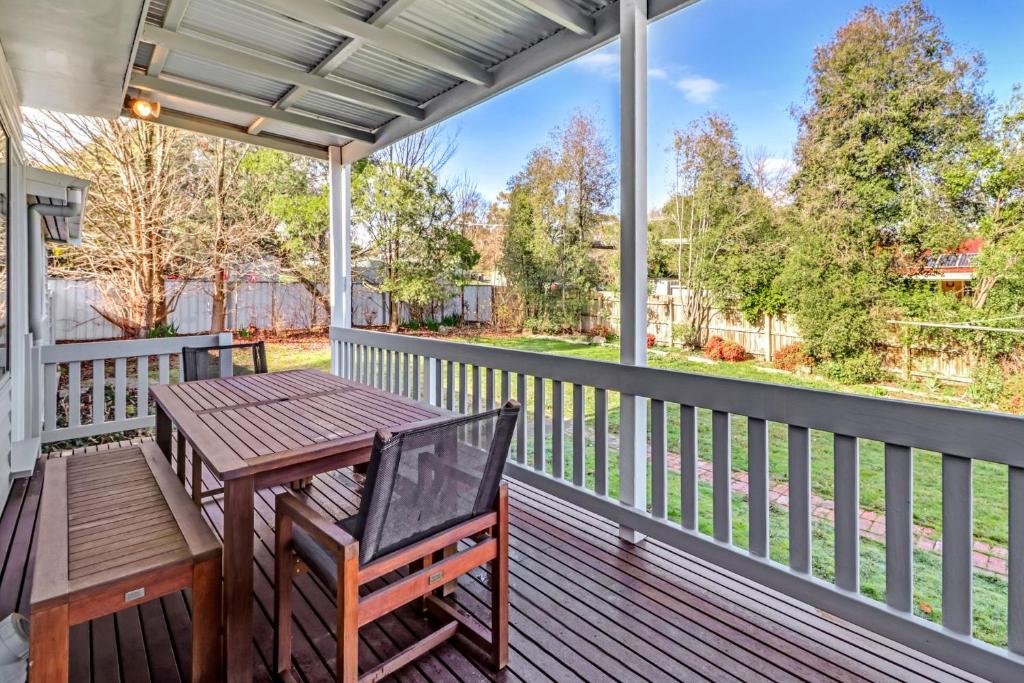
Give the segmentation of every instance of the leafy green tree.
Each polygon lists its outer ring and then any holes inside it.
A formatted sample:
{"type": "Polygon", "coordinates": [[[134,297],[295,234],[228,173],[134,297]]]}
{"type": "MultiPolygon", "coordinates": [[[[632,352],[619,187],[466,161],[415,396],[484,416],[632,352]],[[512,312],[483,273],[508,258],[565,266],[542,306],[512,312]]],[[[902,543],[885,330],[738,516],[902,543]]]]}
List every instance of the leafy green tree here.
{"type": "Polygon", "coordinates": [[[676,131],[674,192],[662,210],[667,226],[661,231],[674,234],[676,269],[680,284],[686,291],[683,308],[684,343],[700,348],[706,341],[712,308],[741,309],[749,319],[756,320],[763,314],[777,312],[782,306],[774,283],[781,264],[781,249],[771,201],[754,187],[742,161],[732,123],[723,116],[710,115],[693,122],[687,129],[676,131]]]}
{"type": "Polygon", "coordinates": [[[884,321],[894,314],[892,293],[904,277],[898,262],[918,259],[925,248],[947,248],[968,230],[978,211],[973,192],[976,178],[972,151],[984,129],[987,101],[978,89],[983,66],[979,57],[956,55],[938,19],[926,11],[919,0],[911,0],[886,14],[868,6],[837,32],[833,40],[816,51],[809,83],[808,104],[799,114],[800,130],[795,152],[798,169],[791,185],[795,201],[784,284],[787,300],[811,353],[820,359],[850,359],[860,357],[881,339],[884,321]]]}
{"type": "Polygon", "coordinates": [[[613,200],[616,181],[608,143],[600,134],[595,120],[582,113],[575,113],[565,125],[552,132],[550,144],[532,151],[526,166],[509,181],[507,221],[499,267],[510,287],[520,296],[532,325],[553,331],[578,328],[581,316],[602,280],[601,267],[591,252],[600,234],[613,200]]]}
{"type": "Polygon", "coordinates": [[[1018,84],[1008,104],[996,113],[993,129],[983,148],[983,169],[981,174],[980,191],[985,211],[979,223],[978,234],[983,240],[981,252],[975,262],[976,276],[972,304],[975,309],[984,309],[996,287],[1009,278],[1018,289],[1024,282],[1024,94],[1018,84]]]}
{"type": "Polygon", "coordinates": [[[401,163],[375,160],[353,177],[353,219],[368,235],[370,253],[381,263],[375,287],[389,295],[389,324],[392,332],[399,329],[401,301],[419,306],[447,297],[453,285],[458,285],[466,272],[475,266],[480,257],[470,240],[463,235],[457,222],[457,214],[452,194],[441,185],[436,175],[426,166],[411,167],[401,163]]]}
{"type": "Polygon", "coordinates": [[[297,280],[323,308],[329,321],[331,303],[329,299],[329,216],[326,165],[321,161],[291,155],[278,151],[263,148],[248,153],[241,161],[242,170],[251,178],[244,189],[243,203],[263,202],[268,212],[276,220],[276,229],[270,244],[284,272],[297,280]]]}

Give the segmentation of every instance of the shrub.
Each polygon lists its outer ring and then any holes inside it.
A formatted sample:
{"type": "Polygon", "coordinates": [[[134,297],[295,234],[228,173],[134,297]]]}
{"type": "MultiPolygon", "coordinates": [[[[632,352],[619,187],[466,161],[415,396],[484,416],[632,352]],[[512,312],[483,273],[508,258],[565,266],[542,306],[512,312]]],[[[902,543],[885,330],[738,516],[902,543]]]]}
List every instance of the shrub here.
{"type": "Polygon", "coordinates": [[[732,341],[726,341],[721,348],[721,352],[722,360],[729,362],[740,362],[748,359],[749,355],[746,351],[743,346],[736,342],[732,341]]]}
{"type": "Polygon", "coordinates": [[[999,405],[1002,409],[1015,414],[1020,414],[1024,413],[1024,374],[1015,374],[1006,378],[1003,383],[1003,395],[999,405]]]}
{"type": "Polygon", "coordinates": [[[616,335],[613,329],[609,326],[602,323],[598,323],[590,327],[588,334],[592,337],[602,337],[607,341],[611,341],[615,339],[616,335]]]}
{"type": "Polygon", "coordinates": [[[656,342],[656,338],[654,334],[648,333],[646,336],[646,347],[649,349],[655,346],[656,342]]]}
{"type": "Polygon", "coordinates": [[[727,341],[717,336],[710,338],[704,349],[705,354],[710,358],[717,361],[736,362],[747,360],[749,356],[743,346],[736,342],[732,341],[727,341]]]}
{"type": "Polygon", "coordinates": [[[710,358],[717,360],[720,360],[720,351],[725,342],[725,340],[719,336],[711,336],[703,348],[704,353],[710,358]]]}
{"type": "Polygon", "coordinates": [[[672,326],[672,335],[673,343],[678,343],[685,347],[694,348],[699,348],[699,331],[684,323],[678,323],[672,326]]]}
{"type": "Polygon", "coordinates": [[[794,371],[800,368],[813,366],[813,360],[804,350],[802,343],[798,342],[793,342],[778,349],[773,355],[773,366],[779,369],[789,371],[794,371]]]}
{"type": "Polygon", "coordinates": [[[878,356],[870,352],[864,352],[860,354],[841,359],[829,360],[821,365],[821,369],[824,375],[834,381],[845,384],[852,384],[876,382],[886,378],[886,373],[878,356]]]}
{"type": "Polygon", "coordinates": [[[1002,370],[997,363],[987,362],[978,365],[973,372],[973,381],[968,390],[968,394],[972,400],[984,403],[993,403],[999,400],[1004,394],[1004,380],[1002,370]]]}
{"type": "Polygon", "coordinates": [[[175,323],[167,322],[169,323],[159,324],[153,327],[149,332],[147,336],[149,338],[161,338],[177,336],[177,331],[175,323]]]}

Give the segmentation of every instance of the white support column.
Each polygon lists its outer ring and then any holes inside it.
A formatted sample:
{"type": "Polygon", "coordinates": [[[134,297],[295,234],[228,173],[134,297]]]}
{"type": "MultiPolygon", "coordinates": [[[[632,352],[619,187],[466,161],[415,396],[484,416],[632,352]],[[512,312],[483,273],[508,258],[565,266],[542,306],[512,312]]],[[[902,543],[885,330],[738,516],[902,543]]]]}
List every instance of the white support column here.
{"type": "MultiPolygon", "coordinates": [[[[621,76],[620,95],[621,125],[620,198],[620,259],[621,333],[620,364],[644,367],[647,363],[647,80],[647,35],[648,13],[647,0],[620,0],[620,60],[621,76]]],[[[620,502],[646,511],[647,450],[646,445],[646,398],[624,394],[621,396],[619,454],[620,502]]],[[[620,536],[634,543],[644,537],[632,529],[620,526],[620,536]]]]}
{"type": "MultiPolygon", "coordinates": [[[[351,245],[351,166],[342,164],[340,147],[329,147],[329,161],[330,269],[331,327],[351,328],[352,280],[351,245]]],[[[340,374],[346,360],[342,358],[340,352],[344,345],[332,342],[332,373],[340,374]]]]}

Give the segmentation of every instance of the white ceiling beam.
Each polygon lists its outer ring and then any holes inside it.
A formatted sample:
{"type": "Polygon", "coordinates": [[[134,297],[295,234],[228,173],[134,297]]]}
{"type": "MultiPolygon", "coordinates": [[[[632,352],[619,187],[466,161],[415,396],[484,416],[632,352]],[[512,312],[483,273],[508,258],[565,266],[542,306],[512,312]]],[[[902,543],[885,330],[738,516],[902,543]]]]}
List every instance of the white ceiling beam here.
{"type": "Polygon", "coordinates": [[[368,107],[400,116],[423,120],[425,115],[422,109],[404,102],[348,85],[281,64],[270,59],[258,56],[204,39],[181,33],[170,31],[151,25],[145,25],[141,39],[146,42],[195,55],[241,71],[252,73],[291,85],[301,85],[368,107]]]}
{"type": "MultiPolygon", "coordinates": [[[[162,27],[171,31],[177,31],[180,27],[189,4],[191,0],[169,0],[166,6],[162,27]]],[[[165,47],[158,45],[154,48],[147,70],[147,74],[152,77],[158,77],[165,66],[170,51],[165,47]]]]}
{"type": "MultiPolygon", "coordinates": [[[[329,155],[326,147],[268,134],[257,136],[250,135],[241,127],[210,119],[164,108],[161,113],[157,123],[209,136],[220,137],[254,145],[325,160],[329,155]]],[[[122,109],[122,115],[129,118],[138,118],[128,109],[122,109]]]]}
{"type": "Polygon", "coordinates": [[[474,61],[415,37],[389,28],[381,28],[355,18],[336,7],[320,0],[254,0],[257,4],[267,7],[305,23],[326,28],[364,41],[402,58],[482,86],[490,86],[494,80],[493,75],[481,65],[474,61]]]}
{"type": "MultiPolygon", "coordinates": [[[[360,38],[347,38],[337,45],[334,50],[309,72],[317,76],[326,76],[335,71],[357,51],[365,42],[360,38]]],[[[380,27],[384,27],[411,5],[417,0],[390,0],[367,20],[370,24],[380,27]]],[[[304,86],[294,86],[274,104],[275,108],[286,109],[301,100],[309,90],[304,86]]],[[[257,135],[262,131],[266,121],[265,117],[259,117],[247,128],[250,134],[257,135]]]]}
{"type": "Polygon", "coordinates": [[[162,78],[158,79],[137,72],[132,75],[130,82],[132,86],[148,92],[166,95],[216,107],[300,126],[352,139],[371,142],[375,140],[374,134],[366,130],[295,113],[275,109],[270,106],[216,91],[162,78]]]}
{"type": "Polygon", "coordinates": [[[515,0],[521,5],[573,32],[580,35],[593,35],[595,31],[595,23],[592,17],[583,12],[566,0],[515,0]]]}
{"type": "MultiPolygon", "coordinates": [[[[619,32],[619,8],[616,2],[595,13],[595,33],[591,36],[583,36],[570,32],[560,32],[509,58],[492,69],[495,79],[492,87],[487,88],[471,83],[463,83],[439,96],[425,105],[426,117],[423,121],[411,121],[404,119],[395,119],[376,131],[378,140],[374,143],[353,142],[342,148],[344,164],[352,163],[419,131],[441,123],[445,120],[546,72],[569,62],[614,40],[619,32]]],[[[700,0],[649,0],[648,17],[653,21],[695,3],[700,0]]]]}

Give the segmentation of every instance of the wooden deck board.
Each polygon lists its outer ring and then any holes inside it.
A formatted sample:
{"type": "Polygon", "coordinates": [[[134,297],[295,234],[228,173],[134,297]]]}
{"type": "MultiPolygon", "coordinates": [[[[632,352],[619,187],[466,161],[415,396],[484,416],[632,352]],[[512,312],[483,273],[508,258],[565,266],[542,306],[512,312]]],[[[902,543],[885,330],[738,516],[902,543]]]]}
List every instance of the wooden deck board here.
{"type": "MultiPolygon", "coordinates": [[[[977,680],[949,666],[722,571],[652,540],[633,547],[618,538],[614,525],[568,503],[512,481],[510,664],[500,681],[766,680],[919,681],[977,680]]],[[[73,629],[71,643],[73,681],[187,682],[190,662],[190,597],[184,591],[73,629]]],[[[25,607],[29,588],[33,540],[42,476],[16,481],[0,521],[0,614],[25,607]]],[[[332,681],[335,651],[332,595],[309,574],[296,581],[294,665],[305,681],[332,681]]],[[[255,680],[268,682],[272,649],[273,499],[277,489],[257,492],[255,528],[255,680]]],[[[447,644],[394,675],[393,680],[415,683],[430,681],[476,682],[495,679],[467,645],[447,644]]],[[[361,630],[361,666],[371,666],[423,634],[429,626],[422,616],[407,608],[361,630]]],[[[308,491],[308,502],[328,516],[350,515],[358,505],[360,483],[346,471],[318,477],[308,491]]],[[[488,571],[482,567],[459,579],[459,606],[485,625],[488,619],[488,571]]],[[[207,500],[203,514],[221,535],[222,497],[207,500]]],[[[210,488],[217,484],[207,472],[210,488]]]]}

